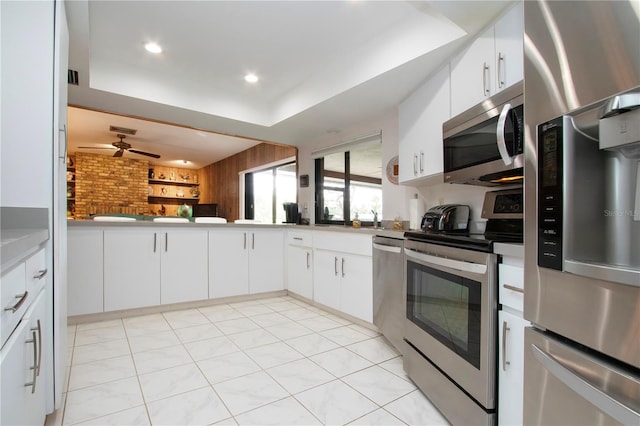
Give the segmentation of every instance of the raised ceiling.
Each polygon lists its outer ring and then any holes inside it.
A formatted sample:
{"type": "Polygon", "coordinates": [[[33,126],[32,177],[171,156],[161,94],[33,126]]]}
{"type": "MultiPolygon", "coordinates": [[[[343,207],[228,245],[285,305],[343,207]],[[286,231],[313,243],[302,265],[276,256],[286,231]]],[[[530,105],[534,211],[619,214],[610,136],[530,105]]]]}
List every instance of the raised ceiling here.
{"type": "Polygon", "coordinates": [[[80,85],[69,87],[69,104],[97,110],[152,119],[199,129],[301,146],[331,131],[336,133],[350,125],[376,119],[390,112],[473,34],[497,16],[510,3],[501,1],[225,1],[78,1],[66,2],[70,34],[70,68],[80,71],[80,85]],[[162,54],[154,55],[144,50],[144,44],[152,40],[163,47],[162,54]],[[256,73],[260,79],[255,85],[242,80],[247,72],[256,73]]]}

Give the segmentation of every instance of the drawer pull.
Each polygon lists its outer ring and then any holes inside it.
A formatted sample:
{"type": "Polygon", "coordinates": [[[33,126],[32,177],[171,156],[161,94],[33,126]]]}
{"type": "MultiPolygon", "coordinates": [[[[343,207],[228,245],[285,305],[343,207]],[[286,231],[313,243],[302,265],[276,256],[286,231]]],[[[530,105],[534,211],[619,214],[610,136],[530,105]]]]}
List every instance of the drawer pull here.
{"type": "Polygon", "coordinates": [[[49,269],[43,269],[45,270],[40,270],[39,269],[38,274],[34,275],[33,278],[36,279],[40,280],[41,279],[47,274],[48,270],[49,269]]]}
{"type": "Polygon", "coordinates": [[[19,309],[26,300],[28,295],[28,291],[25,291],[24,293],[20,295],[16,295],[16,298],[19,298],[18,302],[13,306],[4,308],[4,311],[10,311],[14,313],[19,309]]]}
{"type": "Polygon", "coordinates": [[[293,237],[293,239],[298,241],[302,241],[304,239],[301,237],[293,237]]]}
{"type": "Polygon", "coordinates": [[[33,371],[32,382],[25,383],[25,387],[31,386],[31,393],[33,394],[35,393],[38,370],[37,361],[38,363],[38,350],[36,336],[36,331],[32,331],[32,339],[24,342],[27,343],[33,343],[33,367],[29,368],[33,371]]]}
{"type": "Polygon", "coordinates": [[[503,288],[520,293],[524,293],[524,290],[520,288],[506,284],[503,284],[503,288]]]}
{"type": "MultiPolygon", "coordinates": [[[[37,332],[38,340],[38,347],[37,366],[36,371],[37,369],[36,375],[39,376],[41,368],[42,346],[42,342],[41,323],[39,318],[37,321],[37,327],[34,327],[30,329],[33,332],[37,332]]],[[[34,333],[34,337],[35,339],[35,335],[34,333]]]]}

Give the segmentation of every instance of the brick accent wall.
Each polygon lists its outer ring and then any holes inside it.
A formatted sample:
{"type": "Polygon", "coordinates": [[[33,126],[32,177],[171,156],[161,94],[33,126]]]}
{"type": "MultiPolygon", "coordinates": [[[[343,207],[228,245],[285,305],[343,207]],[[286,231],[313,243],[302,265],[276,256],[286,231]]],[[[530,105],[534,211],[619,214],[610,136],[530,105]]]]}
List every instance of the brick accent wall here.
{"type": "Polygon", "coordinates": [[[78,152],[75,155],[76,180],[75,189],[75,218],[80,219],[85,219],[92,213],[119,213],[146,214],[148,210],[148,173],[149,165],[148,161],[132,159],[124,157],[116,158],[109,156],[78,152]]]}

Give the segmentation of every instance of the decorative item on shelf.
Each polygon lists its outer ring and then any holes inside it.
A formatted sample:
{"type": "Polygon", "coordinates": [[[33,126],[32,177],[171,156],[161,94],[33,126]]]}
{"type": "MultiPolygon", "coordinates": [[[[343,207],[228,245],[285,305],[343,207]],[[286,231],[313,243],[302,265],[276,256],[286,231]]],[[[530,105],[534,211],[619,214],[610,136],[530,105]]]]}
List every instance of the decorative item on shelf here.
{"type": "Polygon", "coordinates": [[[73,158],[69,157],[67,157],[67,168],[73,168],[75,165],[73,158]]]}
{"type": "Polygon", "coordinates": [[[386,175],[388,180],[393,184],[398,184],[399,166],[399,160],[398,156],[394,156],[394,157],[390,159],[386,167],[386,175]]]}
{"type": "Polygon", "coordinates": [[[180,175],[180,176],[183,181],[184,182],[188,182],[190,179],[189,173],[188,173],[184,175],[180,175]]]}
{"type": "Polygon", "coordinates": [[[161,207],[159,211],[159,215],[161,216],[165,216],[166,214],[166,207],[163,205],[161,205],[161,207]]]}
{"type": "Polygon", "coordinates": [[[355,216],[352,222],[353,229],[354,228],[360,228],[361,226],[361,222],[359,218],[358,213],[355,213],[355,216]]]}
{"type": "Polygon", "coordinates": [[[402,219],[401,217],[395,217],[393,223],[393,230],[403,230],[403,226],[402,219]]]}
{"type": "Polygon", "coordinates": [[[193,181],[194,183],[198,183],[198,175],[196,172],[193,177],[193,181]]]}
{"type": "Polygon", "coordinates": [[[72,182],[75,181],[75,173],[71,171],[67,171],[66,176],[68,182],[72,182]]]}
{"type": "Polygon", "coordinates": [[[155,173],[153,168],[149,168],[148,177],[150,179],[154,179],[155,177],[155,173]]]}
{"type": "Polygon", "coordinates": [[[161,187],[161,194],[162,196],[166,196],[167,194],[167,188],[165,187],[161,187]]]}
{"type": "Polygon", "coordinates": [[[192,187],[190,190],[192,198],[198,198],[200,193],[199,189],[196,187],[192,187]]]}
{"type": "Polygon", "coordinates": [[[165,175],[162,173],[161,172],[158,176],[158,179],[163,180],[165,179],[165,175]]]}
{"type": "Polygon", "coordinates": [[[178,206],[177,211],[177,215],[181,217],[187,218],[191,218],[192,216],[192,206],[185,204],[178,206]]]}
{"type": "Polygon", "coordinates": [[[176,173],[172,172],[170,174],[169,180],[174,181],[175,181],[175,174],[176,173]]]}
{"type": "Polygon", "coordinates": [[[185,197],[184,196],[184,191],[182,189],[178,189],[176,192],[176,197],[181,198],[185,197]]]}
{"type": "Polygon", "coordinates": [[[75,193],[73,185],[69,185],[68,183],[67,188],[67,198],[73,198],[75,197],[75,193]]]}

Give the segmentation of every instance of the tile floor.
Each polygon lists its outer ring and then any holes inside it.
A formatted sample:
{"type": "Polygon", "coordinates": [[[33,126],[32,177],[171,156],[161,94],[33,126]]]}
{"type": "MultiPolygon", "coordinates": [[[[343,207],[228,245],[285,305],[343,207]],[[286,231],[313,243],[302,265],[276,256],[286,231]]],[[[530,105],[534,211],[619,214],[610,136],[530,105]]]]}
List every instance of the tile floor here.
{"type": "Polygon", "coordinates": [[[285,296],[70,326],[69,331],[68,384],[62,424],[139,425],[215,424],[232,425],[315,425],[325,424],[390,425],[440,425],[448,423],[404,374],[401,357],[379,334],[289,296],[285,296]]]}

